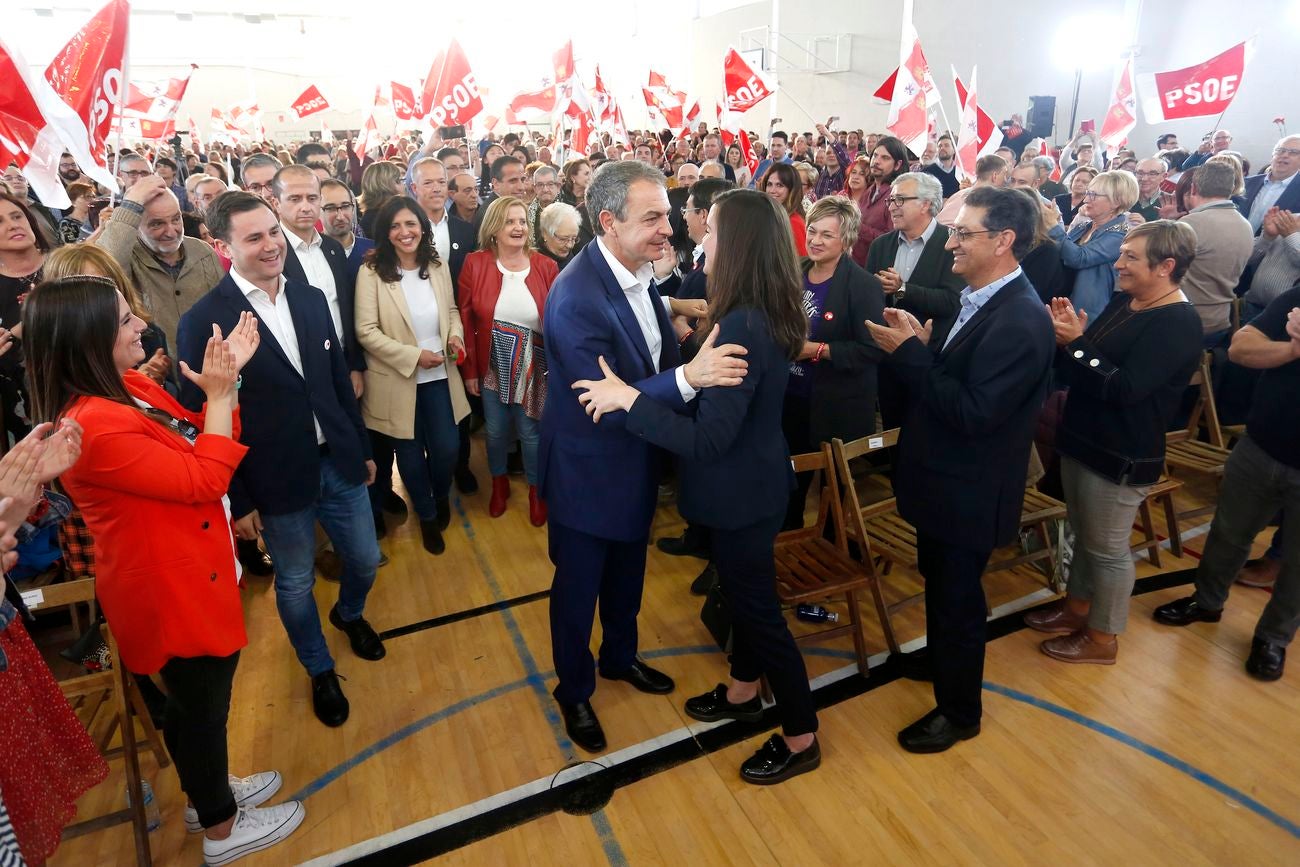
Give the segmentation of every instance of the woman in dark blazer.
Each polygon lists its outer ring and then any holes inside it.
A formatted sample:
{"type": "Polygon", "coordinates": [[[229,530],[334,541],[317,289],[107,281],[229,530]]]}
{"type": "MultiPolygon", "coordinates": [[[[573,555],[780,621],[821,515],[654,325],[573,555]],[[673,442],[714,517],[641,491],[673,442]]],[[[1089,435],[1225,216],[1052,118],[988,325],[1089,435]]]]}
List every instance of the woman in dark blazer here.
{"type": "Polygon", "coordinates": [[[748,370],[739,386],[705,389],[697,395],[693,414],[679,414],[628,386],[600,359],[605,379],[572,383],[597,423],[605,412],[627,411],[627,430],[679,455],[679,508],[686,519],[710,529],[711,551],[733,619],[732,682],[686,701],[685,713],[704,722],[728,719],[759,720],[763,709],[758,694],[760,677],[767,676],[781,713],[783,735],[774,735],[740,768],[743,780],[768,785],[816,768],[820,762],[816,715],[803,660],[785,621],[776,592],[773,547],[794,482],[781,422],[790,362],[804,349],[808,320],[800,302],[800,274],[789,237],[788,216],[776,203],[757,191],[734,190],[715,197],[707,222],[709,231],[704,240],[710,299],[709,322],[718,339],[747,347],[748,370]]]}
{"type": "MultiPolygon", "coordinates": [[[[808,337],[791,365],[783,412],[783,431],[792,454],[809,453],[834,438],[850,441],[874,432],[877,383],[876,366],[882,354],[868,333],[866,320],[883,323],[884,296],[880,281],[853,262],[849,253],[857,236],[860,213],[856,204],[846,197],[828,196],[814,204],[808,215],[807,240],[809,258],[803,262],[802,306],[809,321],[808,337]]],[[[797,488],[791,495],[783,529],[802,528],[805,501],[812,474],[800,474],[797,488]]]]}

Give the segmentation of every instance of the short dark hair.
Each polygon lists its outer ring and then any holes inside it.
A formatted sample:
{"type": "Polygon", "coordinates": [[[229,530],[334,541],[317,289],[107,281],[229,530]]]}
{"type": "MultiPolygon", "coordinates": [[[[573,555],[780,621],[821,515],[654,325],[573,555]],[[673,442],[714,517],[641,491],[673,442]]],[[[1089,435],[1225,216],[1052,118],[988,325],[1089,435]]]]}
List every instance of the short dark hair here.
{"type": "Polygon", "coordinates": [[[442,148],[436,152],[435,157],[440,161],[444,161],[448,157],[454,156],[458,157],[461,156],[459,148],[447,146],[442,148]]]}
{"type": "Polygon", "coordinates": [[[355,201],[355,197],[350,188],[346,183],[335,178],[329,178],[321,181],[320,187],[323,195],[324,189],[336,187],[343,189],[348,194],[349,200],[355,201]]]}
{"type": "Polygon", "coordinates": [[[308,165],[309,158],[313,156],[323,156],[327,158],[331,158],[329,151],[321,144],[317,142],[309,142],[300,146],[297,150],[294,156],[294,162],[299,165],[308,165]]]}
{"type": "Polygon", "coordinates": [[[206,223],[204,216],[196,212],[190,211],[182,211],[183,230],[184,236],[195,238],[201,238],[199,227],[206,223]]]}
{"type": "Polygon", "coordinates": [[[175,161],[168,157],[162,156],[154,160],[154,169],[165,166],[171,168],[174,172],[178,170],[178,167],[175,161]]]}
{"type": "Polygon", "coordinates": [[[491,177],[493,181],[499,182],[503,180],[504,176],[504,171],[507,166],[512,164],[520,166],[522,169],[523,165],[516,157],[505,155],[494,160],[491,166],[491,177]]]}
{"type": "Polygon", "coordinates": [[[779,139],[788,145],[789,141],[789,136],[783,131],[778,130],[772,133],[769,137],[769,139],[779,139]]]}
{"type": "Polygon", "coordinates": [[[1158,149],[1163,148],[1164,144],[1171,138],[1176,139],[1178,134],[1172,133],[1164,133],[1157,137],[1156,142],[1158,149]]]}
{"type": "Polygon", "coordinates": [[[206,212],[206,222],[210,233],[215,237],[227,242],[230,242],[231,221],[234,215],[264,208],[271,211],[270,206],[261,198],[245,191],[228,191],[217,196],[209,205],[206,212]]]}
{"type": "Polygon", "coordinates": [[[693,202],[695,209],[708,210],[711,206],[714,198],[723,192],[735,188],[736,184],[732,181],[720,178],[704,178],[696,182],[689,190],[688,201],[693,202]]]}
{"type": "Polygon", "coordinates": [[[962,204],[984,209],[983,228],[995,232],[1010,230],[1016,235],[1011,252],[1018,262],[1030,251],[1034,241],[1036,224],[1041,218],[1028,198],[1010,188],[984,187],[973,187],[962,204]]]}

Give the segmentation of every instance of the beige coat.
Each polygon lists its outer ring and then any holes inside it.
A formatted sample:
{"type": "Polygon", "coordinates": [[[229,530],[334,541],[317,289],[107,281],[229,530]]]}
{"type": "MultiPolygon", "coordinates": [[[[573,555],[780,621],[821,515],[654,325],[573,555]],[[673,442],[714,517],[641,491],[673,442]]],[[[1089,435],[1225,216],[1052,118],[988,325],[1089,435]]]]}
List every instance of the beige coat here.
{"type": "MultiPolygon", "coordinates": [[[[384,282],[373,268],[363,264],[358,274],[355,289],[355,326],[357,339],[366,356],[365,387],[361,402],[362,415],[367,428],[398,439],[414,438],[418,360],[421,352],[413,328],[410,312],[400,282],[384,282]]],[[[448,266],[444,264],[429,271],[439,310],[440,334],[444,347],[453,336],[464,340],[463,326],[453,294],[448,266]]],[[[457,423],[470,413],[459,368],[449,361],[446,365],[453,414],[457,423]]]]}

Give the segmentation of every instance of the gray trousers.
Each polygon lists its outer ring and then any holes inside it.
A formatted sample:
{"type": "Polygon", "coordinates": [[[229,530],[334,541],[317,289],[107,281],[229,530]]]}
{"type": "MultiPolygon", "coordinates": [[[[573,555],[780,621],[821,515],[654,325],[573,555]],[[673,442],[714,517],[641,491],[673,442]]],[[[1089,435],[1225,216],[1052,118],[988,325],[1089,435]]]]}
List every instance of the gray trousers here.
{"type": "MultiPolygon", "coordinates": [[[[1248,557],[1252,543],[1281,507],[1295,516],[1300,515],[1300,469],[1278,462],[1247,438],[1239,442],[1228,459],[1216,511],[1195,581],[1197,604],[1208,611],[1224,608],[1232,584],[1248,557]]],[[[1272,594],[1256,626],[1255,637],[1275,644],[1288,645],[1300,624],[1300,520],[1284,521],[1282,545],[1282,565],[1272,594]]]]}
{"type": "Polygon", "coordinates": [[[1118,635],[1124,631],[1128,615],[1129,603],[1136,577],[1131,547],[1131,535],[1138,510],[1150,487],[1118,484],[1104,478],[1072,458],[1061,456],[1061,474],[1069,520],[1076,533],[1074,552],[1067,588],[1068,597],[1092,601],[1087,626],[1101,632],[1118,635]]]}

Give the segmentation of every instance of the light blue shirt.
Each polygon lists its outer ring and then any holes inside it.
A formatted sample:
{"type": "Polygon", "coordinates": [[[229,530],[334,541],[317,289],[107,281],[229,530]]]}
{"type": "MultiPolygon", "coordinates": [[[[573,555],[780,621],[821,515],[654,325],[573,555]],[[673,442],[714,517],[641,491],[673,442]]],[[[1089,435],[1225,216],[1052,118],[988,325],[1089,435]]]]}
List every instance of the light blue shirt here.
{"type": "Polygon", "coordinates": [[[969,286],[963,289],[960,297],[961,307],[958,315],[944,342],[943,349],[945,349],[962,328],[1001,288],[1021,275],[1023,270],[1018,266],[1015,270],[1001,278],[977,290],[973,290],[969,286]]]}
{"type": "Polygon", "coordinates": [[[1268,175],[1265,175],[1263,182],[1253,202],[1248,218],[1254,232],[1259,235],[1264,217],[1269,209],[1274,206],[1297,175],[1293,174],[1285,180],[1276,181],[1270,180],[1268,175]]]}

